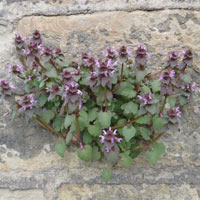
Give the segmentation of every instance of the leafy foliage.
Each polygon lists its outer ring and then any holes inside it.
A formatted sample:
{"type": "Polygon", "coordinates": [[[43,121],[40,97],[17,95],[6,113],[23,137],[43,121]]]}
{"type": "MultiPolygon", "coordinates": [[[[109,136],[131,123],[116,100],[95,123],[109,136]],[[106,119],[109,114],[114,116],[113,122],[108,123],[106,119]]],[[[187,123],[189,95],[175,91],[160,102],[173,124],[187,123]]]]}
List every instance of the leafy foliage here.
{"type": "MultiPolygon", "coordinates": [[[[68,145],[74,144],[78,146],[77,154],[80,159],[87,162],[100,160],[103,156],[114,167],[119,164],[120,166],[127,167],[131,165],[133,159],[138,156],[143,149],[152,149],[146,152],[147,159],[154,165],[165,150],[164,144],[157,143],[157,141],[166,129],[172,124],[176,124],[181,116],[181,108],[191,99],[196,87],[196,83],[192,79],[190,71],[192,65],[193,55],[191,50],[182,52],[182,56],[175,52],[170,52],[163,68],[152,74],[148,66],[148,61],[151,57],[144,45],[139,45],[134,54],[131,51],[128,47],[122,46],[118,51],[111,48],[105,49],[101,56],[96,57],[90,53],[83,53],[79,62],[64,59],[64,55],[60,49],[44,48],[40,32],[36,30],[33,35],[25,40],[22,36],[17,34],[14,42],[22,64],[18,65],[10,65],[9,71],[24,82],[24,94],[21,99],[17,98],[15,113],[18,113],[25,116],[27,120],[33,119],[43,127],[61,137],[61,141],[56,144],[55,149],[59,156],[64,157],[64,153],[68,145]]],[[[5,99],[13,98],[16,93],[16,89],[14,85],[5,80],[0,80],[0,92],[5,99]]],[[[103,171],[103,177],[106,183],[110,180],[112,173],[107,167],[103,171]]]]}

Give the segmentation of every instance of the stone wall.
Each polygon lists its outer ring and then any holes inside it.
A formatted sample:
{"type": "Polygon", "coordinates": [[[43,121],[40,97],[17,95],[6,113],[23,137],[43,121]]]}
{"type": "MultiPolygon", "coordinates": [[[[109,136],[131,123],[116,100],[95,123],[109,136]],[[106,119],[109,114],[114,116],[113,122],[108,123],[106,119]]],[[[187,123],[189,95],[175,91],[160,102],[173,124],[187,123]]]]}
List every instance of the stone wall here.
{"type": "MultiPolygon", "coordinates": [[[[106,185],[101,178],[101,171],[104,164],[98,163],[86,164],[78,159],[72,147],[65,155],[65,159],[61,159],[54,151],[54,146],[57,138],[50,133],[42,129],[35,123],[25,124],[23,118],[17,118],[12,124],[10,121],[12,105],[0,98],[0,200],[103,200],[200,200],[200,97],[198,92],[194,101],[185,107],[182,120],[178,127],[173,127],[167,131],[161,140],[166,144],[167,152],[159,161],[158,165],[154,167],[150,165],[143,155],[135,159],[130,169],[116,169],[110,182],[106,185]]],[[[151,66],[156,69],[161,63],[160,58],[166,57],[168,52],[172,50],[179,50],[191,47],[195,53],[193,74],[199,84],[200,64],[200,11],[200,0],[194,0],[26,0],[0,0],[0,79],[8,77],[7,67],[9,63],[18,62],[12,42],[16,33],[29,34],[35,29],[39,29],[42,33],[44,40],[52,46],[60,46],[69,58],[77,58],[82,51],[98,51],[107,46],[118,47],[124,43],[133,49],[140,43],[146,44],[149,50],[153,55],[151,66]]]]}

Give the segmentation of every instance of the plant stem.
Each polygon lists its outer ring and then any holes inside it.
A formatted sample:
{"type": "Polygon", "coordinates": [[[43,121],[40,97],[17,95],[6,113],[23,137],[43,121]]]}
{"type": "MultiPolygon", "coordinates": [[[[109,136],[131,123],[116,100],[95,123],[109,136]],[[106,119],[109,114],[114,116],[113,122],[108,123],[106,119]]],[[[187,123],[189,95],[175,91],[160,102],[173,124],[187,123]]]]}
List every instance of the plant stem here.
{"type": "Polygon", "coordinates": [[[60,133],[58,132],[53,128],[46,123],[40,116],[36,115],[36,116],[32,118],[34,119],[43,127],[49,130],[55,134],[63,138],[64,136],[60,133]]]}
{"type": "MultiPolygon", "coordinates": [[[[160,134],[147,145],[149,146],[151,145],[158,140],[164,133],[162,133],[160,134]]],[[[132,151],[136,150],[142,148],[143,148],[146,146],[144,144],[140,145],[129,150],[132,151]]]]}
{"type": "Polygon", "coordinates": [[[154,78],[159,74],[165,70],[168,69],[169,66],[166,67],[157,72],[148,74],[147,73],[146,78],[154,79],[152,78],[154,78]]]}
{"type": "Polygon", "coordinates": [[[120,77],[119,82],[120,83],[116,86],[118,87],[115,87],[112,91],[113,93],[117,91],[120,87],[120,85],[123,80],[124,64],[123,62],[122,64],[120,77]]]}
{"type": "Polygon", "coordinates": [[[81,138],[80,127],[78,119],[78,117],[76,114],[76,122],[77,134],[77,138],[79,144],[81,142],[81,138]]]}
{"type": "Polygon", "coordinates": [[[56,65],[56,64],[51,57],[50,62],[52,65],[53,65],[59,75],[59,70],[56,65]]]}
{"type": "Polygon", "coordinates": [[[23,62],[24,66],[28,69],[30,69],[26,62],[26,56],[22,56],[23,60],[23,62]]]}
{"type": "Polygon", "coordinates": [[[130,124],[132,124],[141,117],[145,115],[144,114],[142,115],[141,115],[137,117],[130,121],[125,122],[125,123],[113,126],[112,129],[116,129],[121,128],[130,124]]]}
{"type": "MultiPolygon", "coordinates": [[[[34,119],[34,120],[44,128],[52,132],[58,136],[64,139],[66,139],[66,136],[64,136],[60,133],[58,132],[46,123],[41,117],[37,116],[36,116],[32,118],[34,119]]],[[[78,145],[80,144],[78,142],[71,139],[71,143],[78,145]]]]}
{"type": "Polygon", "coordinates": [[[120,82],[120,84],[123,80],[123,76],[124,68],[124,63],[122,63],[121,71],[120,82]]]}
{"type": "Polygon", "coordinates": [[[107,113],[108,107],[107,94],[107,90],[105,85],[104,89],[104,93],[105,107],[106,107],[105,110],[107,113]]]}
{"type": "Polygon", "coordinates": [[[36,58],[36,61],[39,65],[44,71],[47,71],[47,69],[43,66],[38,58],[36,58]]]}
{"type": "Polygon", "coordinates": [[[167,97],[169,96],[166,95],[162,106],[161,109],[160,113],[163,113],[167,100],[167,97]]]}

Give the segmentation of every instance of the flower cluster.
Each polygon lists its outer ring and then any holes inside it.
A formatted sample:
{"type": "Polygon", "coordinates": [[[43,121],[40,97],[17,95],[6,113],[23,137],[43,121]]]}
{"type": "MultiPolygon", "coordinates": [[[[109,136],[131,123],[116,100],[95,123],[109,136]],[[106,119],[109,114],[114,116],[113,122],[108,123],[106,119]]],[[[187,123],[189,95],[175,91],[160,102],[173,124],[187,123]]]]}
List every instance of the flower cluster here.
{"type": "Polygon", "coordinates": [[[91,52],[87,53],[82,53],[82,61],[83,65],[88,67],[90,69],[94,69],[94,68],[96,64],[95,58],[92,56],[91,52]]]}
{"type": "MultiPolygon", "coordinates": [[[[117,59],[118,53],[117,55],[117,51],[110,47],[111,48],[106,49],[106,51],[102,51],[103,56],[107,58],[108,59],[114,60],[117,59]]],[[[129,51],[128,50],[127,54],[131,53],[129,51]]],[[[123,52],[121,51],[122,56],[123,54],[123,52]]]]}
{"type": "Polygon", "coordinates": [[[169,65],[172,69],[173,68],[178,66],[178,62],[179,56],[177,52],[173,51],[174,52],[170,52],[169,54],[168,67],[169,65]]]}
{"type": "Polygon", "coordinates": [[[127,61],[129,56],[131,55],[131,53],[130,49],[125,46],[122,46],[119,51],[119,57],[122,61],[123,62],[127,61]]]}
{"type": "Polygon", "coordinates": [[[24,39],[22,35],[16,34],[15,39],[15,45],[17,49],[18,50],[22,50],[24,48],[25,44],[25,43],[24,39]]]}
{"type": "Polygon", "coordinates": [[[31,40],[32,40],[32,42],[38,45],[41,44],[42,41],[40,32],[37,30],[36,30],[33,32],[33,36],[31,40]]]}
{"type": "Polygon", "coordinates": [[[69,85],[74,82],[73,75],[75,73],[71,72],[67,71],[69,70],[64,70],[62,73],[62,80],[65,85],[69,85]]]}
{"type": "Polygon", "coordinates": [[[82,98],[82,93],[78,88],[79,85],[77,83],[73,82],[68,85],[65,85],[64,94],[63,92],[64,104],[62,105],[67,106],[67,107],[70,113],[75,112],[76,110],[81,108],[82,106],[82,101],[81,96],[82,98]]]}
{"type": "Polygon", "coordinates": [[[184,58],[183,56],[182,66],[184,67],[188,66],[191,67],[192,65],[193,58],[193,54],[191,50],[188,50],[184,52],[184,58]]]}
{"type": "Polygon", "coordinates": [[[15,89],[16,87],[7,81],[5,80],[1,80],[0,83],[0,92],[5,96],[11,96],[12,94],[12,89],[15,89]]]}
{"type": "Polygon", "coordinates": [[[24,69],[23,65],[19,64],[17,65],[12,65],[14,66],[10,65],[9,64],[8,71],[8,72],[12,73],[11,72],[14,74],[20,74],[23,70],[24,69]]]}
{"type": "Polygon", "coordinates": [[[138,95],[138,99],[143,101],[144,105],[151,104],[153,103],[153,95],[150,93],[146,93],[146,95],[145,93],[143,97],[140,95],[138,95]]]}
{"type": "Polygon", "coordinates": [[[178,117],[182,117],[181,116],[180,108],[178,107],[176,107],[176,108],[168,110],[167,113],[169,121],[173,123],[174,124],[178,122],[178,117]]]}
{"type": "Polygon", "coordinates": [[[61,96],[61,92],[59,86],[57,84],[53,84],[51,88],[46,88],[46,91],[51,94],[49,96],[48,98],[48,101],[52,100],[57,96],[61,96]]]}
{"type": "Polygon", "coordinates": [[[103,60],[96,60],[97,71],[98,81],[97,86],[101,85],[103,87],[107,86],[107,87],[111,89],[112,88],[111,79],[113,77],[115,70],[115,68],[114,68],[117,64],[117,60],[114,64],[113,62],[110,58],[109,60],[101,61],[103,60]]]}
{"type": "Polygon", "coordinates": [[[162,82],[161,90],[161,94],[167,96],[167,95],[171,95],[173,90],[172,88],[172,84],[171,84],[173,79],[174,79],[176,73],[175,70],[170,70],[172,71],[167,71],[163,72],[160,76],[161,84],[162,82]]]}
{"type": "Polygon", "coordinates": [[[53,54],[53,50],[49,48],[45,48],[42,53],[43,57],[42,57],[44,62],[47,62],[52,58],[53,54]]]}
{"type": "Polygon", "coordinates": [[[119,143],[122,141],[122,138],[118,137],[116,137],[117,135],[117,129],[116,129],[113,131],[111,127],[107,130],[108,131],[103,130],[103,135],[98,136],[102,139],[100,139],[100,143],[104,144],[103,149],[103,151],[110,152],[115,145],[116,142],[119,143]]]}
{"type": "Polygon", "coordinates": [[[38,101],[34,99],[33,94],[28,94],[30,95],[26,95],[22,98],[23,99],[19,101],[18,104],[19,104],[21,108],[23,108],[24,111],[28,110],[32,110],[35,105],[37,102],[38,101]]]}

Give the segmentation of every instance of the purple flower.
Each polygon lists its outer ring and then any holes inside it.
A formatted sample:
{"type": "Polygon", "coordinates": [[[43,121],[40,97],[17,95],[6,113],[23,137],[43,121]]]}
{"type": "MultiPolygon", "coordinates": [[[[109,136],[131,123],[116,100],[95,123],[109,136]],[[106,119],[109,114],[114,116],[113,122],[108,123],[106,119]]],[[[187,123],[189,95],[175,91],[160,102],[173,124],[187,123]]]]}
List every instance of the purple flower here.
{"type": "Polygon", "coordinates": [[[90,82],[90,86],[91,88],[95,87],[98,82],[98,76],[97,72],[90,72],[90,77],[89,78],[90,82]]]}
{"type": "Polygon", "coordinates": [[[103,149],[103,151],[110,152],[113,147],[114,147],[116,142],[119,143],[122,141],[122,138],[117,137],[117,129],[116,129],[113,131],[111,127],[107,130],[108,131],[103,130],[103,135],[98,136],[100,137],[100,143],[104,144],[103,149]]]}
{"type": "Polygon", "coordinates": [[[104,56],[109,59],[113,59],[112,60],[116,58],[117,58],[117,51],[110,47],[110,49],[109,47],[106,51],[102,51],[103,56],[104,56]]]}
{"type": "Polygon", "coordinates": [[[32,41],[28,46],[28,48],[23,50],[27,55],[27,64],[30,66],[32,66],[35,61],[36,58],[40,58],[40,56],[38,46],[36,43],[32,43],[32,41]]]}
{"type": "Polygon", "coordinates": [[[187,66],[192,66],[193,58],[193,54],[191,50],[187,50],[184,54],[183,63],[184,66],[189,65],[187,66]]]}
{"type": "Polygon", "coordinates": [[[77,83],[73,82],[71,84],[67,85],[65,85],[64,90],[63,96],[64,100],[64,106],[68,106],[68,111],[72,113],[73,112],[80,108],[82,105],[82,100],[81,98],[83,94],[82,93],[78,88],[79,85],[77,83]]]}
{"type": "Polygon", "coordinates": [[[195,90],[197,84],[194,82],[190,83],[189,83],[185,85],[182,85],[181,88],[182,89],[188,92],[191,92],[195,90]]]}
{"type": "Polygon", "coordinates": [[[59,97],[61,94],[59,87],[57,84],[53,84],[51,88],[46,88],[46,91],[51,94],[49,95],[48,100],[49,101],[55,98],[58,94],[59,97]]]}
{"type": "Polygon", "coordinates": [[[139,95],[137,96],[140,101],[141,99],[144,103],[144,105],[151,104],[152,104],[153,96],[151,93],[146,93],[146,95],[145,93],[143,97],[139,95]]]}
{"type": "Polygon", "coordinates": [[[55,51],[55,54],[58,56],[63,56],[62,50],[59,48],[58,47],[55,51]]]}
{"type": "Polygon", "coordinates": [[[175,71],[173,70],[169,71],[166,71],[160,75],[160,79],[162,83],[167,84],[169,84],[172,79],[173,79],[175,75],[175,71]]]}
{"type": "Polygon", "coordinates": [[[91,52],[88,53],[82,53],[82,61],[85,67],[86,66],[87,66],[91,69],[93,69],[96,63],[94,56],[93,58],[91,52]]]}
{"type": "Polygon", "coordinates": [[[51,58],[53,54],[53,50],[49,48],[45,48],[42,53],[43,53],[43,58],[44,62],[48,62],[51,58]]]}
{"type": "Polygon", "coordinates": [[[38,45],[41,44],[42,41],[41,38],[40,32],[37,30],[36,29],[33,33],[32,42],[38,44],[38,45]]]}
{"type": "Polygon", "coordinates": [[[30,95],[25,95],[21,101],[19,101],[19,106],[20,104],[21,108],[23,108],[24,111],[28,110],[32,110],[35,105],[35,104],[38,102],[34,99],[33,94],[28,94],[30,95]]]}
{"type": "Polygon", "coordinates": [[[146,48],[147,47],[143,45],[139,45],[136,51],[136,54],[135,59],[136,65],[142,65],[142,66],[146,64],[148,58],[146,48]]]}
{"type": "Polygon", "coordinates": [[[177,66],[178,65],[178,61],[179,55],[175,52],[174,51],[169,53],[169,58],[168,62],[169,66],[173,68],[177,66]]]}
{"type": "Polygon", "coordinates": [[[72,83],[73,83],[74,79],[73,78],[73,74],[75,73],[71,72],[67,71],[69,70],[64,70],[62,73],[62,79],[64,83],[64,84],[68,85],[72,83]]]}
{"type": "Polygon", "coordinates": [[[178,117],[182,117],[181,116],[180,108],[178,107],[176,107],[176,108],[168,110],[167,113],[168,117],[170,121],[170,122],[174,123],[174,124],[178,122],[178,117]]]}
{"type": "Polygon", "coordinates": [[[130,49],[125,46],[122,46],[119,51],[119,58],[124,62],[127,60],[129,55],[131,55],[130,49]]]}
{"type": "Polygon", "coordinates": [[[16,48],[20,50],[24,47],[25,43],[24,39],[22,35],[16,34],[15,38],[15,42],[16,48]]]}
{"type": "Polygon", "coordinates": [[[115,70],[115,68],[113,68],[117,65],[117,61],[114,63],[113,64],[111,59],[103,61],[101,60],[96,59],[96,64],[98,72],[97,71],[98,79],[98,85],[102,85],[102,87],[108,86],[111,89],[112,88],[111,79],[113,77],[115,70]]]}
{"type": "Polygon", "coordinates": [[[11,96],[12,94],[12,89],[15,89],[16,87],[10,83],[7,83],[9,82],[5,80],[1,80],[0,83],[0,92],[5,96],[11,96]]]}
{"type": "Polygon", "coordinates": [[[9,64],[9,68],[8,71],[14,73],[15,74],[19,74],[23,71],[24,67],[20,64],[18,65],[12,65],[14,66],[10,65],[9,64]]]}

